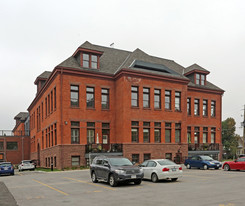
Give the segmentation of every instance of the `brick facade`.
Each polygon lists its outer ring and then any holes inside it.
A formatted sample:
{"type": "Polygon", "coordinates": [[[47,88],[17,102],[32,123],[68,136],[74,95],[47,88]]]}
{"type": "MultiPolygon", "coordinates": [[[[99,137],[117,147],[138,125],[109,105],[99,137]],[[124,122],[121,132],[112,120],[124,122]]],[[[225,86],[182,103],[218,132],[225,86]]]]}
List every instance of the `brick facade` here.
{"type": "MultiPolygon", "coordinates": [[[[44,79],[40,78],[35,81],[38,87],[38,93],[28,109],[30,117],[31,159],[35,159],[39,160],[39,165],[43,167],[50,167],[51,162],[58,168],[72,167],[72,156],[79,157],[79,166],[86,165],[87,161],[85,157],[89,153],[85,151],[88,144],[89,129],[92,130],[94,141],[92,147],[99,147],[91,149],[101,149],[99,144],[111,151],[112,144],[123,144],[122,154],[132,160],[132,154],[139,154],[139,160],[141,163],[144,159],[144,154],[150,154],[151,158],[166,158],[166,154],[171,155],[173,161],[178,156],[184,158],[188,156],[188,150],[187,127],[191,127],[191,141],[194,142],[194,128],[200,127],[200,137],[199,141],[202,142],[202,133],[203,127],[208,128],[208,139],[207,143],[211,144],[211,128],[215,128],[215,141],[221,148],[221,98],[224,91],[220,90],[201,88],[197,89],[189,86],[190,80],[184,76],[162,75],[123,68],[114,74],[110,74],[105,72],[97,72],[93,70],[73,68],[68,66],[58,65],[50,74],[48,78],[44,79]],[[194,108],[194,99],[200,99],[200,114],[202,114],[202,99],[207,100],[208,115],[204,117],[201,115],[187,114],[187,98],[191,98],[191,108],[194,108]],[[87,108],[87,100],[86,87],[94,88],[94,108],[87,108]],[[138,87],[138,100],[139,104],[136,108],[131,106],[131,90],[132,86],[138,87]],[[138,143],[132,143],[131,125],[133,121],[138,122],[138,143]],[[102,89],[107,89],[109,92],[109,109],[102,109],[102,89]],[[161,108],[154,109],[154,92],[156,88],[160,91],[161,101],[161,108]],[[143,88],[149,88],[149,108],[143,108],[143,88]],[[154,139],[154,126],[156,122],[160,124],[160,142],[156,143],[154,139]],[[165,109],[165,90],[171,91],[171,109],[165,109]],[[147,128],[150,133],[149,142],[144,142],[143,133],[145,121],[149,125],[147,128]],[[171,141],[167,143],[165,137],[166,123],[171,124],[171,141]],[[76,86],[78,97],[76,96],[76,106],[72,105],[72,97],[71,92],[72,86],[76,86]],[[214,118],[210,116],[211,101],[216,101],[216,114],[214,118]],[[75,128],[79,138],[75,144],[72,141],[72,132],[73,124],[76,124],[75,128]],[[175,92],[180,93],[180,110],[176,111],[175,92]],[[180,141],[176,142],[175,137],[176,129],[176,125],[180,125],[180,141]],[[109,133],[105,143],[103,140],[105,130],[109,133]],[[45,81],[44,87],[40,88],[40,81],[45,81]],[[88,123],[93,123],[91,129],[88,123]],[[102,127],[108,124],[109,128],[102,127]]],[[[101,57],[100,65],[103,69],[103,55],[106,55],[107,49],[101,57]]]]}

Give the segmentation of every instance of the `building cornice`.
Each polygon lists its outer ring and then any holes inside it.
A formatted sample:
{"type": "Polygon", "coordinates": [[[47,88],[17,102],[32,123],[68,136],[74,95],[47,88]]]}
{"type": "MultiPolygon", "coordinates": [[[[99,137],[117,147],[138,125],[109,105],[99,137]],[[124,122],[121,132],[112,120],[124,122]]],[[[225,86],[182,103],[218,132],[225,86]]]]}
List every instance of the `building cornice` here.
{"type": "Polygon", "coordinates": [[[188,86],[188,90],[186,91],[192,91],[199,92],[210,93],[214,94],[223,95],[224,91],[225,90],[218,90],[206,88],[201,88],[192,86],[188,86]]]}

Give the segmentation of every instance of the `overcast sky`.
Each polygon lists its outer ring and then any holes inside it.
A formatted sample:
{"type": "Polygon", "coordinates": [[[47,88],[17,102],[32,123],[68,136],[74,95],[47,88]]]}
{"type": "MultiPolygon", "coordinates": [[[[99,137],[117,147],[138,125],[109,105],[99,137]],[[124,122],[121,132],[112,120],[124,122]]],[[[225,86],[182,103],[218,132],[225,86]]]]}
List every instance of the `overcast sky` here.
{"type": "Polygon", "coordinates": [[[223,98],[223,120],[231,116],[236,120],[237,128],[236,133],[242,135],[241,123],[243,119],[242,115],[245,102],[245,0],[138,0],[44,0],[40,1],[30,0],[0,0],[0,76],[0,130],[12,130],[15,124],[14,117],[20,112],[26,112],[36,93],[35,78],[44,71],[52,71],[54,67],[70,56],[86,40],[94,44],[108,46],[113,43],[115,48],[133,51],[138,48],[151,55],[173,60],[185,67],[196,63],[210,71],[207,79],[225,91],[223,98]]]}

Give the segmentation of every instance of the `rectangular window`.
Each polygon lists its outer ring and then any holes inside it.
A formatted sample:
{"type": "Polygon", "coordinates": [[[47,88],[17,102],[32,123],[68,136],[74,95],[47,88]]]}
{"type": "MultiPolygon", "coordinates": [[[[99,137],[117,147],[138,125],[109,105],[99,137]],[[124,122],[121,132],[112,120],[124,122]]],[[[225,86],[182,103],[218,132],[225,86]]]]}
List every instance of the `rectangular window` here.
{"type": "Polygon", "coordinates": [[[110,130],[110,124],[108,123],[102,123],[102,144],[109,144],[109,140],[110,130]]]}
{"type": "Polygon", "coordinates": [[[139,163],[139,154],[132,154],[132,162],[135,163],[139,163]]]}
{"type": "Polygon", "coordinates": [[[197,116],[201,113],[198,111],[200,111],[199,106],[199,99],[195,99],[194,102],[194,115],[197,116]]]}
{"type": "Polygon", "coordinates": [[[180,143],[181,141],[181,124],[180,123],[176,123],[175,126],[175,143],[180,143]]]}
{"type": "Polygon", "coordinates": [[[79,132],[80,134],[80,130],[79,126],[80,128],[80,124],[81,123],[72,121],[71,124],[71,144],[79,144],[80,142],[80,137],[79,132]]]}
{"type": "Polygon", "coordinates": [[[47,96],[45,99],[45,117],[47,117],[47,110],[48,112],[47,107],[47,96]]]}
{"type": "Polygon", "coordinates": [[[87,143],[90,144],[94,144],[95,142],[95,123],[93,122],[87,122],[87,143]]]}
{"type": "Polygon", "coordinates": [[[54,110],[56,110],[56,86],[54,89],[54,110]]]}
{"type": "Polygon", "coordinates": [[[94,87],[87,87],[86,90],[86,96],[87,108],[95,108],[95,101],[94,97],[95,97],[94,91],[94,87]]]}
{"type": "Polygon", "coordinates": [[[44,149],[44,131],[42,131],[42,149],[44,149]]]}
{"type": "Polygon", "coordinates": [[[171,143],[171,123],[165,123],[165,143],[171,143]]]}
{"type": "Polygon", "coordinates": [[[89,54],[83,54],[83,67],[89,68],[89,54]]]}
{"type": "Polygon", "coordinates": [[[203,143],[207,143],[208,141],[208,127],[203,127],[203,143]]]}
{"type": "Polygon", "coordinates": [[[43,123],[43,101],[41,104],[41,111],[42,109],[41,114],[42,118],[41,116],[42,120],[43,123]]]}
{"type": "Polygon", "coordinates": [[[0,151],[4,151],[4,142],[0,142],[0,151]]]}
{"type": "Polygon", "coordinates": [[[196,84],[198,84],[199,86],[200,82],[200,74],[196,74],[196,84]]]}
{"type": "Polygon", "coordinates": [[[80,156],[72,156],[71,158],[72,166],[76,166],[74,167],[79,166],[80,166],[80,156]]]}
{"type": "Polygon", "coordinates": [[[216,129],[217,128],[211,128],[211,143],[215,143],[216,129]]]}
{"type": "Polygon", "coordinates": [[[146,153],[145,155],[144,153],[144,161],[152,159],[151,158],[151,154],[150,153],[146,153]]]}
{"type": "Polygon", "coordinates": [[[161,109],[161,90],[159,89],[154,89],[154,108],[157,109],[161,109]]]}
{"type": "Polygon", "coordinates": [[[171,91],[166,90],[165,93],[165,109],[171,110],[171,91]]]}
{"type": "Polygon", "coordinates": [[[57,127],[55,122],[54,127],[54,144],[57,145],[57,127]]]}
{"type": "Polygon", "coordinates": [[[109,89],[101,89],[101,99],[102,109],[109,109],[109,89]]]}
{"type": "Polygon", "coordinates": [[[205,75],[201,75],[201,85],[205,85],[205,75]]]}
{"type": "Polygon", "coordinates": [[[48,96],[48,116],[50,113],[50,93],[48,96]]]}
{"type": "Polygon", "coordinates": [[[53,111],[53,91],[51,91],[51,114],[53,111]]]}
{"type": "Polygon", "coordinates": [[[194,130],[195,130],[194,135],[194,142],[195,144],[199,144],[200,140],[199,142],[200,136],[199,137],[200,133],[200,131],[199,133],[200,129],[199,127],[195,127],[194,130]]]}
{"type": "Polygon", "coordinates": [[[150,142],[150,122],[143,122],[143,142],[150,142]]]}
{"type": "Polygon", "coordinates": [[[132,142],[139,142],[139,122],[137,121],[132,121],[131,124],[131,138],[132,142]]]}
{"type": "Polygon", "coordinates": [[[191,127],[187,127],[187,138],[188,144],[191,144],[191,127]]]}
{"type": "Polygon", "coordinates": [[[133,86],[131,88],[131,106],[134,107],[138,107],[139,106],[138,103],[138,88],[139,87],[133,86]]]}
{"type": "Polygon", "coordinates": [[[205,118],[208,114],[208,108],[207,110],[208,105],[208,101],[207,100],[203,100],[203,116],[205,116],[205,118]]]}
{"type": "Polygon", "coordinates": [[[98,64],[98,57],[95,55],[91,55],[91,68],[96,69],[99,67],[97,66],[98,64]]]}
{"type": "Polygon", "coordinates": [[[7,150],[18,150],[18,142],[7,142],[7,150]]]}
{"type": "Polygon", "coordinates": [[[211,101],[211,117],[215,117],[216,115],[216,101],[211,101]]]}
{"type": "Polygon", "coordinates": [[[166,153],[165,156],[166,159],[172,160],[172,153],[166,153]]]}
{"type": "Polygon", "coordinates": [[[190,115],[191,115],[191,98],[187,98],[187,114],[190,115]]]}
{"type": "Polygon", "coordinates": [[[143,88],[143,107],[146,108],[150,108],[150,88],[143,88]]]}
{"type": "Polygon", "coordinates": [[[161,122],[155,122],[154,125],[154,140],[156,143],[160,143],[161,141],[161,122]]]}
{"type": "Polygon", "coordinates": [[[73,85],[71,85],[70,88],[70,96],[71,106],[74,107],[78,107],[79,105],[79,86],[73,85]]]}
{"type": "Polygon", "coordinates": [[[181,111],[181,92],[175,92],[175,111],[181,111]]]}

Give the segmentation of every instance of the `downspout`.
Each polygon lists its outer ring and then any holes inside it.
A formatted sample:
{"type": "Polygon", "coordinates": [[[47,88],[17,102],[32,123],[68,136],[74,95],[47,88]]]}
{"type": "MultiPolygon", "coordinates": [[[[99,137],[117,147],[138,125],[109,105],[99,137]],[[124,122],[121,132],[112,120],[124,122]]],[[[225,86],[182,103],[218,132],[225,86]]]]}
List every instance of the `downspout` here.
{"type": "Polygon", "coordinates": [[[63,96],[62,92],[63,82],[63,68],[61,68],[60,86],[60,117],[61,115],[60,129],[61,141],[60,156],[61,169],[63,170],[64,169],[63,160],[64,160],[63,155],[63,111],[62,113],[63,106],[62,101],[63,103],[63,96]]]}

